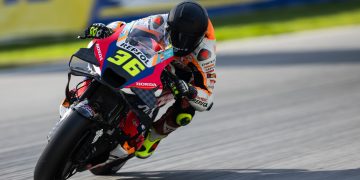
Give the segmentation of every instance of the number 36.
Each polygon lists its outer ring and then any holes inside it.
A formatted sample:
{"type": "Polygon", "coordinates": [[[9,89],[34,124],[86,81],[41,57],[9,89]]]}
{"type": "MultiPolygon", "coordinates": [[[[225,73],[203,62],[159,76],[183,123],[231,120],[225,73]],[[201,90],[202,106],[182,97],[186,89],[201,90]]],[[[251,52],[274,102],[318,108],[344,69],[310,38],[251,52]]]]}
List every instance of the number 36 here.
{"type": "Polygon", "coordinates": [[[108,61],[113,63],[119,66],[122,66],[123,69],[128,72],[131,76],[135,76],[145,69],[145,66],[135,57],[134,57],[129,53],[123,50],[118,50],[115,55],[116,56],[107,58],[108,61]]]}

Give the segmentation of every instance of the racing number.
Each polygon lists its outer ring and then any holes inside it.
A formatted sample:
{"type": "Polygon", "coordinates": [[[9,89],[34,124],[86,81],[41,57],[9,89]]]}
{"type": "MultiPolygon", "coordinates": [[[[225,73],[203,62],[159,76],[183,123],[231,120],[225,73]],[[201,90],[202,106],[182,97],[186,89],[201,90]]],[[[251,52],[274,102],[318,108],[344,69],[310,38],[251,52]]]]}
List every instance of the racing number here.
{"type": "Polygon", "coordinates": [[[123,69],[127,71],[130,75],[135,76],[143,70],[145,69],[144,65],[137,60],[139,59],[134,58],[131,60],[123,66],[123,69]]]}
{"type": "Polygon", "coordinates": [[[107,60],[119,66],[121,65],[132,57],[131,54],[128,53],[122,50],[119,50],[115,53],[117,54],[113,57],[109,57],[107,60]]]}
{"type": "Polygon", "coordinates": [[[145,69],[145,67],[138,59],[127,52],[122,50],[118,50],[115,55],[116,56],[107,58],[108,61],[113,63],[119,66],[123,65],[122,68],[132,76],[135,76],[145,69]],[[125,65],[122,64],[126,63],[125,64],[125,65]]]}

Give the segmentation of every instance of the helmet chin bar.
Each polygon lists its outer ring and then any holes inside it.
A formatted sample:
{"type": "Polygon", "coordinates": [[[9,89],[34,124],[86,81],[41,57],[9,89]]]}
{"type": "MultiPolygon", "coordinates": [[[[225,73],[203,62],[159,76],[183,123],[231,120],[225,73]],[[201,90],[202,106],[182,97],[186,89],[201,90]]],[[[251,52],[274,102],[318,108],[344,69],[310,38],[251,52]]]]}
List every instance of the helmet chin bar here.
{"type": "Polygon", "coordinates": [[[178,48],[174,46],[173,45],[173,50],[174,52],[185,51],[186,52],[190,50],[187,48],[178,48]]]}
{"type": "Polygon", "coordinates": [[[187,48],[178,48],[173,46],[173,51],[175,56],[180,57],[185,56],[191,53],[191,52],[192,51],[187,48]]]}

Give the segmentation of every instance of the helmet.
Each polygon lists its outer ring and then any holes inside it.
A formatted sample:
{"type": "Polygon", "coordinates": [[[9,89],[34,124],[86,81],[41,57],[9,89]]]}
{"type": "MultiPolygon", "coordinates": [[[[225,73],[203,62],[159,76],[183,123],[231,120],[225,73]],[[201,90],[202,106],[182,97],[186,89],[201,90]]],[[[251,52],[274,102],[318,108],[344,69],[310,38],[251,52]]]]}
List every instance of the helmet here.
{"type": "Polygon", "coordinates": [[[184,56],[192,52],[200,43],[204,37],[208,24],[208,15],[205,9],[199,4],[195,2],[190,1],[186,1],[178,4],[173,8],[169,12],[167,21],[168,27],[167,25],[167,30],[170,36],[170,41],[173,46],[174,50],[174,56],[184,56]]]}

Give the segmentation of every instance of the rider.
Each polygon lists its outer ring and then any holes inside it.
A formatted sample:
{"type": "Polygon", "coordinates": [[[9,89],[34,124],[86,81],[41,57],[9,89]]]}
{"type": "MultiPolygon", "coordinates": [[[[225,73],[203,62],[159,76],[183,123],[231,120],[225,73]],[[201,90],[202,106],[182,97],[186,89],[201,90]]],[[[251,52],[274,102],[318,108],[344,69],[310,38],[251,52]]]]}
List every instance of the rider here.
{"type": "MultiPolygon", "coordinates": [[[[186,1],[178,4],[167,14],[159,14],[136,20],[134,26],[138,30],[147,32],[158,42],[164,47],[166,47],[171,44],[173,47],[176,60],[172,62],[171,66],[176,75],[180,80],[172,90],[177,97],[175,103],[170,106],[160,119],[154,122],[142,146],[135,154],[138,158],[145,158],[150,157],[161,140],[179,127],[189,124],[192,119],[196,111],[201,111],[210,110],[213,103],[213,93],[214,85],[216,81],[215,66],[216,57],[215,52],[215,41],[214,29],[206,11],[200,4],[192,1],[186,1]]],[[[97,23],[90,26],[85,32],[85,36],[95,38],[105,38],[109,36],[118,28],[126,22],[117,21],[106,25],[97,23]]]]}

